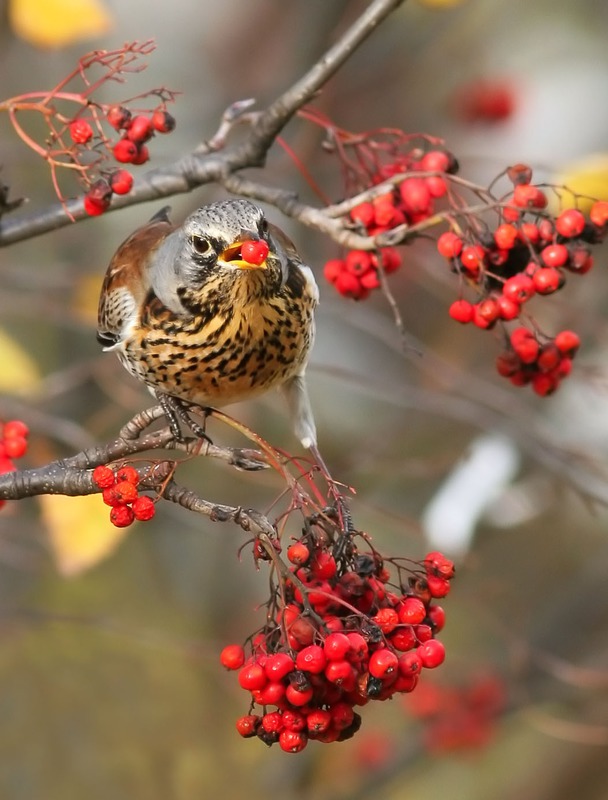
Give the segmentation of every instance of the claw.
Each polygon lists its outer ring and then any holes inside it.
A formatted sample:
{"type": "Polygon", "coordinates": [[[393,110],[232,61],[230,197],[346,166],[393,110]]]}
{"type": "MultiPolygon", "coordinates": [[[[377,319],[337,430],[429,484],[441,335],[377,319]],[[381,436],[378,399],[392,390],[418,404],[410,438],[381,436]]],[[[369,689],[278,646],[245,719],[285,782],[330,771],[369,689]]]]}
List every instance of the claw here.
{"type": "Polygon", "coordinates": [[[189,411],[193,409],[202,414],[205,419],[210,410],[182,400],[173,396],[158,392],[156,395],[166,417],[172,434],[176,441],[183,442],[184,438],[180,424],[181,422],[192,433],[197,437],[205,440],[212,445],[211,439],[206,433],[204,424],[200,425],[190,417],[189,411]]]}

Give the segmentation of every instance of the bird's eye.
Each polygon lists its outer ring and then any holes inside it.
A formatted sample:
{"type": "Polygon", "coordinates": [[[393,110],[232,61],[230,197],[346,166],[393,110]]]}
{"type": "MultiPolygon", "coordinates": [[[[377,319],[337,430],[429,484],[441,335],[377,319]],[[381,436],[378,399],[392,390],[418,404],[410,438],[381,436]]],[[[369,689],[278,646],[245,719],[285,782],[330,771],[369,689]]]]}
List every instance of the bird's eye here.
{"type": "Polygon", "coordinates": [[[263,238],[267,236],[269,232],[269,228],[267,220],[263,217],[258,227],[259,231],[260,234],[263,238]]]}
{"type": "Polygon", "coordinates": [[[212,248],[211,244],[208,240],[203,237],[195,236],[191,236],[191,242],[192,246],[195,252],[200,255],[207,255],[211,252],[212,248]]]}

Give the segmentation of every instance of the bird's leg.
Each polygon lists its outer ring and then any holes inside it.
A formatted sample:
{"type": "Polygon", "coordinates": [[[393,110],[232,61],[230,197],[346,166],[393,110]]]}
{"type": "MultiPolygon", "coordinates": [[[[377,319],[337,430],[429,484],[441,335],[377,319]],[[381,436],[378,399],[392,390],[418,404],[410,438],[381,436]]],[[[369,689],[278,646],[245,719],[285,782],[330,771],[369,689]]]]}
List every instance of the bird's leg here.
{"type": "Polygon", "coordinates": [[[351,514],[345,497],[338,488],[337,482],[333,479],[316,443],[309,446],[309,449],[322,474],[328,485],[329,492],[333,499],[338,517],[340,528],[346,536],[350,536],[354,530],[351,514]]]}
{"type": "Polygon", "coordinates": [[[202,407],[195,406],[171,395],[157,392],[156,396],[168,421],[171,432],[176,441],[183,442],[184,438],[180,426],[180,422],[184,424],[196,437],[201,438],[212,444],[210,437],[206,434],[205,427],[200,425],[193,420],[188,413],[190,409],[194,407],[202,413],[206,417],[208,410],[202,407]]]}

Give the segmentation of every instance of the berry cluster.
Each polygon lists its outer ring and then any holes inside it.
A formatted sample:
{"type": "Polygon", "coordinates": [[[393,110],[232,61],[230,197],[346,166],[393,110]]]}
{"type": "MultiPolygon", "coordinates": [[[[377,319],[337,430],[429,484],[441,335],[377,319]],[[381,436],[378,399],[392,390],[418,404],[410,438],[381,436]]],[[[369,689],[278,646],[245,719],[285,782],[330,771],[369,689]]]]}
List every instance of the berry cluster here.
{"type": "MultiPolygon", "coordinates": [[[[369,236],[375,236],[404,224],[411,225],[421,222],[432,216],[436,199],[447,194],[446,175],[456,170],[457,164],[452,154],[442,150],[434,150],[424,153],[417,147],[407,152],[400,154],[388,163],[383,164],[371,177],[371,186],[394,176],[407,173],[408,177],[393,188],[370,202],[361,203],[351,210],[350,217],[353,224],[363,233],[369,236]],[[425,177],[415,174],[420,172],[437,174],[425,177]]],[[[381,286],[379,271],[389,274],[398,270],[402,262],[401,256],[395,248],[384,247],[375,252],[359,250],[349,250],[344,257],[326,261],[323,274],[341,295],[358,300],[366,299],[372,290],[381,286]]]]}
{"type": "MultiPolygon", "coordinates": [[[[498,227],[481,234],[472,227],[464,234],[449,231],[442,234],[437,241],[437,249],[476,294],[473,302],[462,297],[450,304],[449,315],[462,324],[470,323],[486,331],[501,323],[520,320],[526,315],[527,305],[533,297],[551,295],[565,287],[568,274],[585,274],[594,266],[590,248],[603,239],[608,221],[608,203],[598,202],[593,205],[588,219],[579,209],[565,209],[555,218],[545,212],[547,197],[544,191],[531,183],[531,170],[524,165],[516,165],[507,172],[515,187],[501,211],[498,227]]],[[[506,349],[497,359],[497,372],[519,386],[530,384],[541,397],[552,393],[570,372],[573,358],[580,344],[580,338],[573,331],[563,331],[554,337],[540,334],[533,321],[530,327],[519,327],[506,336],[506,349]]]]}
{"type": "Polygon", "coordinates": [[[497,722],[506,707],[506,690],[504,682],[497,674],[485,674],[473,677],[460,686],[440,686],[434,683],[426,682],[420,686],[420,690],[406,698],[407,708],[410,714],[425,723],[423,738],[428,750],[436,753],[458,750],[480,748],[487,744],[495,730],[497,722]]]}
{"type": "Polygon", "coordinates": [[[391,583],[389,571],[377,552],[360,552],[351,544],[347,557],[341,542],[333,547],[316,544],[306,535],[287,549],[291,576],[285,579],[263,629],[251,639],[249,658],[241,645],[232,644],[223,649],[220,660],[227,669],[238,670],[239,685],[251,695],[251,712],[237,720],[237,731],[244,737],[256,736],[270,746],[277,741],[284,752],[299,753],[312,740],[326,743],[348,739],[359,730],[361,719],[355,708],[374,700],[384,700],[396,694],[414,691],[422,669],[438,667],[446,657],[443,644],[433,637],[444,627],[445,611],[433,601],[448,594],[455,566],[439,552],[432,552],[413,571],[393,562],[398,570],[398,584],[391,583]],[[261,706],[261,713],[255,713],[254,705],[261,706]]]}
{"type": "Polygon", "coordinates": [[[134,520],[145,521],[152,519],[155,514],[155,502],[148,496],[139,494],[138,486],[140,479],[137,470],[130,466],[126,465],[115,470],[105,465],[100,465],[93,470],[92,477],[94,483],[101,490],[104,503],[111,507],[110,520],[115,526],[120,528],[130,526],[134,520]]]}
{"type": "MultiPolygon", "coordinates": [[[[142,114],[133,115],[125,106],[116,105],[110,107],[105,114],[105,119],[109,125],[122,135],[115,143],[108,139],[102,138],[103,143],[111,151],[113,159],[120,164],[142,165],[150,159],[147,143],[155,133],[170,133],[175,127],[175,119],[161,106],[148,115],[142,114]]],[[[91,185],[84,198],[84,209],[90,216],[101,215],[110,205],[112,194],[126,194],[131,190],[133,183],[133,175],[127,170],[123,168],[110,172],[107,176],[100,178],[91,185]]],[[[71,122],[69,126],[70,135],[74,144],[90,149],[98,145],[92,125],[85,119],[79,118],[71,122]]]]}
{"type": "MultiPolygon", "coordinates": [[[[16,469],[13,459],[19,458],[25,455],[28,446],[27,439],[29,432],[28,426],[20,420],[10,420],[0,425],[0,474],[15,471],[16,469]]],[[[0,509],[6,504],[6,501],[0,499],[0,509]]]]}

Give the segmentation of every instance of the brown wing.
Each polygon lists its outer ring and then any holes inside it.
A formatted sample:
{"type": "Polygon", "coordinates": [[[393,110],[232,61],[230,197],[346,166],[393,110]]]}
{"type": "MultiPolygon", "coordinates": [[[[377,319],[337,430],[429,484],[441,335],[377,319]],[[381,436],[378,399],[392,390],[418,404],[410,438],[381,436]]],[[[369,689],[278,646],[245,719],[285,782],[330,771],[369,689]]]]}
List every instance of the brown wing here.
{"type": "Polygon", "coordinates": [[[98,310],[98,323],[97,340],[108,349],[120,342],[127,326],[134,318],[149,293],[150,287],[148,268],[152,255],[161,243],[176,227],[168,220],[167,208],[159,212],[145,225],[134,232],[121,244],[111,260],[102,285],[98,310]]]}

